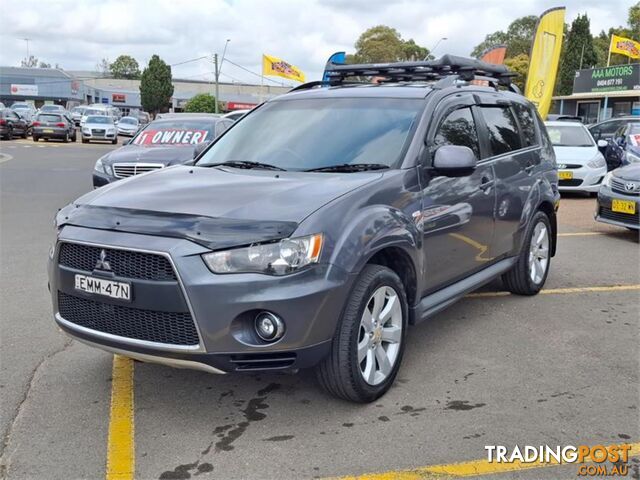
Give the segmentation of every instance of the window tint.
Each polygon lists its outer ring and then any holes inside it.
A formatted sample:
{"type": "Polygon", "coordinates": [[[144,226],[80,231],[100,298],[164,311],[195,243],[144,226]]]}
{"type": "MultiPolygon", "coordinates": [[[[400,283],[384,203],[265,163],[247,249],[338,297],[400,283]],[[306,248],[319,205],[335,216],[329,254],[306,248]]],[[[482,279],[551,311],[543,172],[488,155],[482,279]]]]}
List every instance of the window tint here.
{"type": "Polygon", "coordinates": [[[37,120],[41,122],[59,122],[62,120],[61,116],[57,115],[49,114],[42,114],[38,115],[37,120]]]}
{"type": "Polygon", "coordinates": [[[534,117],[530,107],[515,102],[514,108],[520,124],[522,131],[524,143],[524,147],[534,146],[538,144],[534,117]]]}
{"type": "Polygon", "coordinates": [[[479,156],[478,138],[475,123],[470,108],[466,107],[454,111],[448,114],[439,127],[434,139],[434,145],[437,147],[444,145],[456,145],[469,147],[475,154],[478,159],[479,156]]]}
{"type": "Polygon", "coordinates": [[[490,146],[492,156],[503,154],[521,148],[521,142],[515,120],[511,111],[508,107],[485,107],[480,107],[488,129],[490,146]]]}
{"type": "Polygon", "coordinates": [[[613,121],[609,122],[606,122],[597,127],[599,129],[599,133],[602,134],[613,134],[622,124],[622,122],[618,121],[613,121]]]}

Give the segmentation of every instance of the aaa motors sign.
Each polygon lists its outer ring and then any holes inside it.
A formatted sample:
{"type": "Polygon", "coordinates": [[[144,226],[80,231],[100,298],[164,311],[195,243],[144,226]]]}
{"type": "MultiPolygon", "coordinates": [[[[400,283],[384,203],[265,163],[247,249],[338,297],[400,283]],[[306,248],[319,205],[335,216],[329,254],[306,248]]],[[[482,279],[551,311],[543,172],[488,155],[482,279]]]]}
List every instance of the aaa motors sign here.
{"type": "Polygon", "coordinates": [[[10,91],[11,95],[32,96],[38,96],[38,86],[31,84],[10,84],[10,91]]]}

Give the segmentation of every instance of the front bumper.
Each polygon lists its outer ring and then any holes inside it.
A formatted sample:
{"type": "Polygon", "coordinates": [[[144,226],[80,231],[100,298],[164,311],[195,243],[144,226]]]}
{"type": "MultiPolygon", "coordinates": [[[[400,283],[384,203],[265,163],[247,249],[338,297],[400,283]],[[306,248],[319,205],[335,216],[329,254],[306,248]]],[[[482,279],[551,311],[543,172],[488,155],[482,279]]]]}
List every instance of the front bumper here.
{"type": "Polygon", "coordinates": [[[94,189],[108,184],[116,181],[120,179],[114,176],[94,170],[92,176],[94,189]]]}
{"type": "Polygon", "coordinates": [[[591,168],[584,166],[577,169],[566,170],[573,173],[573,180],[559,180],[559,191],[564,192],[578,191],[583,192],[598,192],[602,181],[607,172],[606,166],[599,168],[591,168]]]}
{"type": "Polygon", "coordinates": [[[118,129],[117,132],[118,135],[124,136],[128,136],[133,137],[137,131],[136,129],[135,131],[123,129],[118,129]]]}
{"type": "MultiPolygon", "coordinates": [[[[211,371],[218,370],[223,372],[257,370],[292,369],[311,367],[320,361],[327,353],[345,302],[355,277],[332,265],[317,265],[292,275],[281,277],[253,274],[216,275],[209,271],[200,256],[207,249],[186,240],[104,231],[67,226],[61,231],[59,240],[63,242],[88,244],[135,251],[153,252],[171,259],[198,333],[199,344],[186,346],[141,341],[137,339],[120,336],[74,324],[60,314],[59,291],[74,295],[67,277],[75,272],[66,272],[58,265],[59,243],[53,258],[48,262],[54,314],[58,326],[68,334],[82,341],[104,349],[142,360],[211,371]],[[264,310],[275,313],[286,323],[286,332],[280,340],[271,344],[255,341],[250,332],[256,312],[264,310]]],[[[166,304],[170,295],[150,294],[149,285],[132,279],[115,277],[116,280],[132,282],[133,299],[130,307],[149,308],[148,302],[157,301],[158,309],[180,309],[166,304]]],[[[90,300],[100,302],[95,294],[90,300]]]]}
{"type": "Polygon", "coordinates": [[[87,140],[108,141],[112,141],[117,137],[116,133],[106,133],[103,135],[95,135],[91,133],[87,133],[83,130],[81,133],[83,139],[87,140]]]}
{"type": "Polygon", "coordinates": [[[640,196],[636,195],[627,195],[613,191],[610,187],[603,185],[600,189],[598,195],[596,209],[594,217],[596,221],[633,229],[640,230],[640,196]],[[612,209],[612,204],[614,199],[635,203],[635,214],[615,212],[612,209]]]}

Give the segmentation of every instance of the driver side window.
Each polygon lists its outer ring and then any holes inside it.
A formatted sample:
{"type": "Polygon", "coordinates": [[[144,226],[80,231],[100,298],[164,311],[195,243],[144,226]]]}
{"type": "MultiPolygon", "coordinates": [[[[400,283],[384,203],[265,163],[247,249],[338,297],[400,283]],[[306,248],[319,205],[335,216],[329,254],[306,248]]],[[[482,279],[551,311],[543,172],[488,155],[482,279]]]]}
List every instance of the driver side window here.
{"type": "Polygon", "coordinates": [[[450,112],[444,119],[439,126],[434,139],[434,150],[439,147],[445,145],[455,145],[468,147],[473,151],[477,158],[480,158],[477,130],[470,107],[465,107],[450,112]]]}

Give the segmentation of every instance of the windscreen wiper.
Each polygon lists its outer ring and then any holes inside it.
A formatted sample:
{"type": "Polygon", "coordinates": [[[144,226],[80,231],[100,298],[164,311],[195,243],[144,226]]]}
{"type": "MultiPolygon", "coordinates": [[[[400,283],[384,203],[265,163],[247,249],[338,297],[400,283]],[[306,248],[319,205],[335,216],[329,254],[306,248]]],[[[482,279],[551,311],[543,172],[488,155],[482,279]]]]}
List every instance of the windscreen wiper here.
{"type": "Polygon", "coordinates": [[[257,168],[271,170],[286,171],[286,169],[272,165],[264,163],[251,161],[234,160],[223,162],[206,165],[210,167],[223,166],[228,166],[238,168],[243,168],[248,169],[257,168]]]}
{"type": "Polygon", "coordinates": [[[387,169],[390,167],[384,164],[370,163],[356,163],[352,164],[341,164],[316,168],[305,170],[307,172],[358,172],[372,170],[378,170],[387,169]]]}

